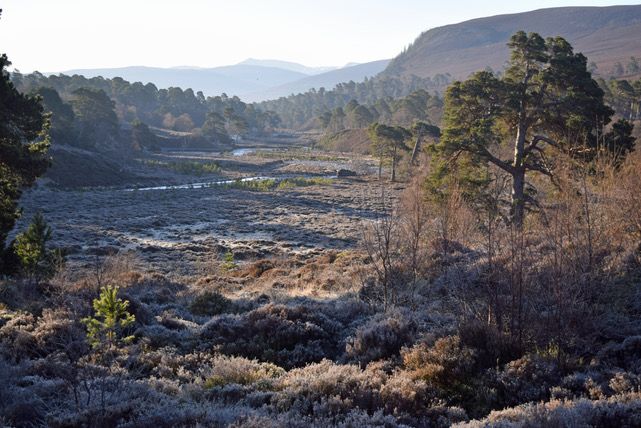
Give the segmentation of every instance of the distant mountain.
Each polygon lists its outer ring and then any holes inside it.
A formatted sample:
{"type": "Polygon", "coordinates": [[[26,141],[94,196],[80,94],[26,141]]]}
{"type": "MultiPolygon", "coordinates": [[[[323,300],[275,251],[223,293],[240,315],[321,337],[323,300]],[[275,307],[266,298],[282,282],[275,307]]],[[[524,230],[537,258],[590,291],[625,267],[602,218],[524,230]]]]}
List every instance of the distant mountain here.
{"type": "Polygon", "coordinates": [[[253,65],[257,66],[278,68],[297,72],[309,75],[315,75],[327,72],[338,68],[340,67],[308,67],[304,65],[292,62],[276,60],[263,60],[250,58],[238,64],[241,65],[253,65]]]}
{"type": "Polygon", "coordinates": [[[608,75],[618,61],[625,66],[631,56],[641,57],[641,5],[628,6],[596,7],[568,7],[544,9],[523,13],[487,17],[432,29],[421,34],[407,50],[394,59],[383,73],[384,76],[408,76],[431,77],[437,74],[449,73],[455,78],[464,78],[473,72],[490,67],[495,70],[502,70],[509,57],[509,52],[506,44],[512,34],[519,30],[540,33],[543,37],[560,35],[568,40],[577,52],[581,52],[598,65],[597,73],[608,75]]]}
{"type": "Polygon", "coordinates": [[[206,95],[214,96],[224,93],[230,96],[236,95],[248,102],[265,100],[322,87],[329,89],[342,82],[354,81],[359,82],[384,70],[390,60],[378,61],[335,69],[319,73],[320,70],[329,68],[313,68],[285,61],[248,59],[239,64],[212,68],[204,68],[185,66],[165,68],[137,66],[117,68],[91,69],[75,69],[62,72],[67,75],[79,74],[89,78],[101,76],[105,78],[120,77],[131,82],[154,83],[158,88],[179,87],[184,89],[191,88],[195,91],[202,91],[206,95]]]}
{"type": "Polygon", "coordinates": [[[78,69],[62,72],[68,75],[78,74],[87,77],[101,76],[107,78],[120,77],[131,82],[140,81],[144,83],[151,82],[159,88],[177,87],[194,89],[194,91],[202,91],[207,95],[219,95],[223,93],[241,96],[253,92],[263,90],[307,77],[309,75],[299,72],[279,68],[263,66],[239,64],[235,65],[212,68],[192,68],[188,67],[166,68],[144,67],[140,66],[117,68],[95,69],[78,69]]]}
{"type": "Polygon", "coordinates": [[[386,68],[391,60],[381,60],[372,62],[349,66],[313,76],[303,78],[296,81],[290,82],[264,90],[244,95],[247,101],[262,101],[305,92],[313,88],[318,89],[322,87],[328,90],[333,89],[337,84],[351,81],[358,82],[364,81],[366,77],[372,77],[378,74],[386,68]]]}

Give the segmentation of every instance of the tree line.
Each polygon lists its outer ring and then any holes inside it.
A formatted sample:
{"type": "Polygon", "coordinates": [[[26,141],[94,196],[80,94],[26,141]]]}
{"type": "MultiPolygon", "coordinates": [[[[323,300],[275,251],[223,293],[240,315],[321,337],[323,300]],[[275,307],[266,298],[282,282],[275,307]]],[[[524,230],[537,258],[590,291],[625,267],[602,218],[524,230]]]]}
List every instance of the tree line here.
{"type": "Polygon", "coordinates": [[[635,81],[623,79],[615,79],[605,80],[600,77],[597,81],[604,92],[604,96],[607,103],[614,108],[619,115],[628,120],[632,121],[641,119],[641,113],[640,109],[641,101],[641,78],[635,81]]]}
{"type": "Polygon", "coordinates": [[[396,99],[388,98],[380,99],[369,105],[360,104],[357,100],[352,99],[343,107],[338,107],[330,111],[326,111],[319,116],[318,120],[323,130],[327,132],[336,132],[346,129],[366,128],[374,122],[409,127],[416,121],[426,121],[436,124],[440,123],[443,105],[443,101],[438,95],[434,95],[423,89],[419,89],[404,97],[396,99]]]}
{"type": "MultiPolygon", "coordinates": [[[[641,66],[639,62],[639,59],[632,55],[627,62],[625,66],[619,61],[616,62],[610,71],[610,77],[614,78],[619,77],[626,75],[632,76],[641,73],[641,66]]],[[[598,70],[596,64],[591,63],[591,68],[593,72],[598,70]]]]}
{"type": "Polygon", "coordinates": [[[202,92],[178,88],[159,89],[152,83],[144,84],[140,82],[131,83],[121,78],[106,79],[101,77],[89,78],[82,76],[53,75],[49,76],[37,72],[27,75],[13,73],[10,78],[19,91],[40,96],[46,111],[51,112],[51,135],[53,141],[88,148],[114,148],[130,142],[121,134],[120,122],[132,126],[132,147],[137,148],[153,148],[158,142],[149,130],[149,126],[193,134],[189,137],[200,140],[200,144],[229,143],[232,138],[247,135],[256,135],[268,132],[281,123],[279,117],[271,111],[262,111],[251,104],[244,103],[237,96],[229,97],[225,94],[206,98],[202,92]]]}
{"type": "MultiPolygon", "coordinates": [[[[339,84],[333,89],[329,90],[325,88],[313,89],[307,92],[264,102],[258,103],[257,107],[265,111],[273,111],[281,118],[283,126],[292,129],[314,128],[318,127],[318,118],[327,113],[339,108],[345,108],[350,102],[355,101],[362,105],[374,106],[378,103],[390,104],[395,99],[405,97],[418,90],[433,91],[445,88],[451,81],[450,76],[438,74],[432,78],[421,78],[413,76],[407,78],[379,77],[369,78],[362,82],[358,83],[352,81],[339,84]]],[[[386,108],[382,105],[378,107],[384,112],[386,108]]]]}

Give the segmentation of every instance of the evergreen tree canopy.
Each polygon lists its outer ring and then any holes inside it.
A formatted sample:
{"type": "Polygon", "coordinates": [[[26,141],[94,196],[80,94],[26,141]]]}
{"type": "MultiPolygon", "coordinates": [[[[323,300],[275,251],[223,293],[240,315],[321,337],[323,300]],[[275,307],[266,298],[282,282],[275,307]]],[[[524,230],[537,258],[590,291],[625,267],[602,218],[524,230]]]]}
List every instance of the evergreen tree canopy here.
{"type": "Polygon", "coordinates": [[[396,165],[401,156],[402,152],[410,149],[405,143],[412,135],[409,131],[402,127],[396,126],[390,126],[378,123],[374,123],[369,127],[368,131],[372,145],[372,151],[379,159],[379,179],[381,175],[382,161],[387,158],[391,160],[391,171],[390,180],[395,182],[396,174],[396,165]]]}
{"type": "Polygon", "coordinates": [[[415,121],[412,125],[411,131],[415,139],[415,143],[410,162],[412,165],[417,161],[418,154],[421,150],[421,144],[424,138],[430,137],[436,141],[440,136],[440,130],[437,126],[427,123],[423,121],[415,121]]]}
{"type": "Polygon", "coordinates": [[[0,252],[4,249],[7,236],[19,216],[18,201],[24,188],[33,185],[37,177],[44,173],[49,164],[47,153],[49,142],[47,133],[48,127],[48,120],[37,97],[23,94],[17,91],[10,79],[6,69],[10,64],[6,54],[1,54],[0,59],[0,252]]]}
{"type": "Polygon", "coordinates": [[[158,138],[149,128],[146,124],[140,121],[136,120],[132,124],[132,129],[131,129],[133,149],[136,150],[140,150],[144,149],[148,150],[155,151],[159,149],[159,143],[158,138]]]}
{"type": "Polygon", "coordinates": [[[79,143],[84,146],[101,148],[114,146],[119,137],[119,128],[118,119],[114,110],[115,104],[107,95],[104,91],[84,88],[79,88],[73,92],[74,96],[72,103],[73,108],[76,118],[76,124],[79,143]]]}
{"type": "Polygon", "coordinates": [[[208,113],[205,121],[201,129],[202,135],[207,138],[219,142],[228,143],[230,139],[225,126],[226,122],[225,118],[221,115],[215,112],[208,113]]]}
{"type": "Polygon", "coordinates": [[[109,287],[102,287],[99,298],[93,299],[94,317],[87,317],[82,320],[85,324],[87,328],[87,339],[94,349],[99,348],[103,351],[107,352],[122,344],[131,342],[134,336],[124,336],[125,330],[135,322],[135,316],[128,312],[129,301],[118,298],[118,287],[109,287]]]}
{"type": "Polygon", "coordinates": [[[39,211],[34,217],[31,223],[26,230],[18,235],[13,246],[13,249],[20,262],[22,269],[24,275],[32,280],[39,281],[51,278],[55,273],[58,264],[63,261],[61,251],[49,248],[48,244],[52,236],[52,230],[47,224],[43,215],[39,211]]]}
{"type": "Polygon", "coordinates": [[[46,87],[41,87],[34,93],[42,98],[42,103],[45,111],[51,114],[51,126],[50,133],[53,144],[75,144],[75,138],[74,123],[75,115],[73,109],[70,104],[65,103],[55,89],[46,87]]]}

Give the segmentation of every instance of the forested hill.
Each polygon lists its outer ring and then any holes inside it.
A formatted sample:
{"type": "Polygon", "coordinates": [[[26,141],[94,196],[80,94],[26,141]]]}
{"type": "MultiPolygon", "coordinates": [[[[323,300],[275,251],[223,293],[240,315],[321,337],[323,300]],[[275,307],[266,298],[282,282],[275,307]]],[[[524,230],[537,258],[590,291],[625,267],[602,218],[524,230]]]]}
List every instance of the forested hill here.
{"type": "Polygon", "coordinates": [[[352,99],[361,104],[373,105],[383,100],[388,104],[394,99],[402,98],[420,89],[441,93],[452,80],[465,78],[473,72],[490,68],[500,73],[509,57],[508,40],[516,31],[537,32],[544,36],[562,36],[572,44],[576,52],[581,52],[588,57],[590,70],[598,77],[609,78],[638,78],[641,74],[641,5],[635,6],[549,8],[529,12],[476,19],[429,30],[422,34],[412,45],[393,60],[382,73],[361,83],[348,82],[332,88],[328,87],[257,104],[262,109],[276,111],[285,126],[293,128],[319,127],[318,116],[338,108],[344,108],[352,99]]]}
{"type": "Polygon", "coordinates": [[[458,79],[467,77],[470,73],[490,67],[496,71],[501,71],[509,55],[507,43],[511,35],[517,31],[536,32],[544,36],[562,36],[572,44],[575,50],[587,56],[589,61],[596,63],[596,74],[618,77],[627,73],[626,67],[631,57],[641,57],[641,5],[628,6],[596,7],[571,7],[543,9],[524,13],[503,15],[477,19],[432,29],[419,36],[411,46],[392,61],[382,75],[390,77],[416,76],[425,77],[448,73],[458,79]]]}

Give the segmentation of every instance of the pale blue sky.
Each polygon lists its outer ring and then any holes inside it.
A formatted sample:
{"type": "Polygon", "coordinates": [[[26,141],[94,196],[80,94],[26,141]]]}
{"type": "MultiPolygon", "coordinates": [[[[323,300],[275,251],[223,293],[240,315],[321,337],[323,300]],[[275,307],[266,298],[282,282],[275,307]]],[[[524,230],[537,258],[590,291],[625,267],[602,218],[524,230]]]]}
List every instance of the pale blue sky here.
{"type": "Polygon", "coordinates": [[[603,6],[617,4],[638,4],[640,1],[506,0],[465,1],[389,0],[77,0],[1,0],[0,5],[3,11],[0,27],[0,52],[6,52],[16,68],[22,71],[57,71],[77,68],[117,67],[131,65],[141,65],[166,67],[187,65],[207,67],[237,63],[249,57],[288,60],[311,66],[340,65],[350,62],[362,62],[393,57],[425,30],[435,27],[479,17],[559,6],[603,6]]]}

